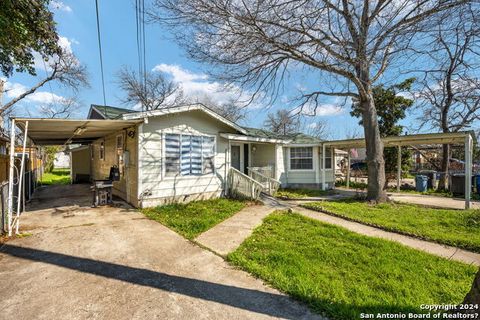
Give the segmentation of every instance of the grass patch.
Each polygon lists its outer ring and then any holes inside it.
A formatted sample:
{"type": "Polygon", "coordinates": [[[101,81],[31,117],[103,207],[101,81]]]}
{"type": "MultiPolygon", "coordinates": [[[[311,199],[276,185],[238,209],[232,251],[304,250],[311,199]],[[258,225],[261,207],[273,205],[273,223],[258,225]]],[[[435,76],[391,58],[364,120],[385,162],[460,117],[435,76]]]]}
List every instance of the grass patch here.
{"type": "MultiPolygon", "coordinates": [[[[413,194],[424,195],[444,197],[454,198],[454,195],[450,192],[445,190],[431,189],[426,190],[428,191],[422,192],[417,191],[413,188],[407,188],[401,186],[400,193],[408,193],[413,194]]],[[[366,190],[368,187],[368,183],[351,181],[349,187],[352,189],[366,190]]],[[[335,182],[335,187],[346,187],[346,180],[341,179],[335,182]]],[[[480,200],[480,194],[472,192],[471,195],[471,199],[478,201],[480,200]]],[[[396,193],[397,191],[396,187],[389,187],[386,191],[396,193]]],[[[456,197],[462,198],[464,196],[460,195],[456,197]]]]}
{"type": "Polygon", "coordinates": [[[293,189],[288,188],[290,189],[280,189],[275,193],[275,197],[287,199],[299,199],[311,197],[318,197],[333,194],[332,190],[307,189],[299,189],[295,188],[295,189],[291,188],[293,189]]]}
{"type": "Polygon", "coordinates": [[[358,319],[361,313],[369,313],[426,312],[420,309],[420,304],[459,304],[469,289],[477,268],[457,262],[451,261],[408,248],[397,243],[356,234],[343,228],[323,223],[294,213],[290,214],[278,211],[265,218],[263,224],[235,251],[227,256],[230,262],[266,281],[280,290],[306,303],[314,310],[334,319],[358,319]]]}
{"type": "MultiPolygon", "coordinates": [[[[363,182],[358,182],[351,180],[349,184],[349,186],[351,189],[355,189],[366,190],[368,186],[368,184],[363,182]]],[[[346,180],[345,180],[341,179],[343,180],[338,180],[335,182],[335,186],[338,187],[346,187],[346,180]]]]}
{"type": "Polygon", "coordinates": [[[68,169],[53,169],[51,173],[43,173],[41,183],[44,185],[66,185],[71,183],[70,178],[70,170],[68,169]]]}
{"type": "Polygon", "coordinates": [[[201,201],[196,201],[185,204],[173,204],[143,209],[142,212],[149,218],[165,225],[188,239],[192,239],[224,220],[230,217],[245,207],[247,203],[244,201],[221,198],[201,201]]]}
{"type": "Polygon", "coordinates": [[[477,252],[480,252],[480,210],[462,210],[429,208],[417,205],[398,203],[388,203],[376,205],[372,205],[367,202],[351,198],[353,199],[314,202],[302,205],[303,207],[319,211],[323,210],[355,221],[376,226],[391,231],[398,232],[441,243],[458,247],[477,252]]]}

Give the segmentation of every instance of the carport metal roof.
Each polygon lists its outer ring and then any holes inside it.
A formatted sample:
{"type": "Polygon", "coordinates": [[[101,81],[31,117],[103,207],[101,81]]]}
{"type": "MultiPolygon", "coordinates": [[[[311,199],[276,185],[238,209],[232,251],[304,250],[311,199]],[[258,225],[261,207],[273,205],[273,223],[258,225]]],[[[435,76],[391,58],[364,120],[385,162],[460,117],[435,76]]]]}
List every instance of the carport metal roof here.
{"type": "Polygon", "coordinates": [[[120,130],[133,126],[144,121],[143,119],[121,120],[71,119],[56,119],[34,118],[12,118],[16,126],[24,132],[27,121],[28,123],[28,137],[37,145],[61,145],[71,143],[88,143],[120,130]]]}
{"type": "MultiPolygon", "coordinates": [[[[471,132],[454,132],[452,133],[437,133],[421,134],[397,136],[391,136],[382,138],[385,147],[399,146],[418,145],[447,144],[464,144],[467,136],[475,137],[471,132]]],[[[324,144],[327,147],[333,147],[338,149],[355,148],[361,148],[365,147],[365,138],[360,138],[358,139],[351,139],[341,140],[325,141],[324,144]]]]}
{"type": "MultiPolygon", "coordinates": [[[[444,133],[437,133],[421,134],[397,136],[391,136],[382,138],[385,147],[396,147],[400,150],[402,146],[421,145],[448,144],[463,144],[465,148],[465,208],[469,210],[470,206],[472,163],[472,155],[473,143],[475,136],[471,130],[466,132],[444,133]]],[[[359,139],[353,139],[330,141],[325,141],[322,146],[323,150],[322,155],[322,187],[325,191],[325,159],[326,147],[338,149],[364,148],[366,144],[364,137],[359,139]]],[[[400,191],[401,165],[401,152],[397,152],[397,191],[400,191]]],[[[349,188],[350,174],[350,155],[348,155],[347,170],[347,188],[349,188]]]]}

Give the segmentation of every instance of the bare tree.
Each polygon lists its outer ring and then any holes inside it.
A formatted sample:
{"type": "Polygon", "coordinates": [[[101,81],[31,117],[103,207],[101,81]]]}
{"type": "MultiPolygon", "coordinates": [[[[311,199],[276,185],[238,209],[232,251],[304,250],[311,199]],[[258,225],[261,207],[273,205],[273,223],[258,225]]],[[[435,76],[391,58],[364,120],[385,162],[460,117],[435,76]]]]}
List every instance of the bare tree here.
{"type": "Polygon", "coordinates": [[[124,103],[131,105],[141,105],[144,110],[155,110],[180,104],[184,102],[183,92],[178,84],[165,78],[163,74],[156,72],[148,72],[144,75],[140,75],[134,71],[124,66],[118,73],[118,82],[119,86],[125,93],[124,103]]]}
{"type": "Polygon", "coordinates": [[[330,136],[330,129],[328,124],[325,120],[321,119],[317,119],[312,122],[309,123],[304,126],[305,128],[303,131],[307,134],[314,137],[321,139],[328,139],[330,136]]]}
{"type": "Polygon", "coordinates": [[[433,1],[429,0],[368,0],[358,1],[336,0],[303,0],[299,1],[265,0],[225,1],[217,0],[154,0],[155,8],[151,15],[154,20],[174,28],[176,37],[191,58],[214,65],[216,78],[228,82],[236,83],[245,88],[255,88],[253,96],[270,92],[273,101],[281,88],[290,66],[301,67],[308,72],[316,72],[318,77],[331,75],[339,85],[338,90],[312,90],[303,94],[300,104],[316,109],[322,96],[339,96],[356,98],[360,105],[366,143],[369,180],[367,199],[377,202],[385,201],[387,197],[383,188],[385,179],[383,149],[372,91],[372,86],[396,63],[407,49],[422,45],[421,41],[414,41],[417,34],[432,27],[430,22],[432,17],[445,11],[453,10],[472,1],[462,0],[433,1]]]}
{"type": "Polygon", "coordinates": [[[69,118],[75,113],[78,103],[76,98],[72,97],[73,98],[63,98],[58,101],[53,102],[48,104],[41,105],[38,111],[42,117],[49,118],[69,118]]]}
{"type": "Polygon", "coordinates": [[[224,102],[220,102],[214,101],[213,97],[206,95],[194,98],[192,102],[201,104],[219,114],[225,118],[235,123],[245,119],[246,115],[245,108],[235,99],[231,98],[224,102]]]}
{"type": "Polygon", "coordinates": [[[3,116],[7,110],[11,108],[17,103],[28,96],[32,94],[47,83],[53,81],[58,83],[75,91],[77,91],[82,87],[88,86],[88,78],[85,66],[80,64],[76,58],[71,52],[63,51],[60,55],[52,57],[48,66],[48,76],[43,79],[33,86],[21,94],[9,101],[0,108],[0,116],[3,116]]]}
{"type": "Polygon", "coordinates": [[[275,112],[271,112],[267,114],[267,118],[264,123],[264,127],[268,130],[274,133],[282,135],[288,135],[300,132],[301,130],[301,123],[300,118],[298,114],[293,114],[285,109],[280,109],[275,112]]]}
{"type": "MultiPolygon", "coordinates": [[[[421,101],[422,113],[418,120],[421,126],[426,126],[445,133],[471,129],[480,118],[480,81],[478,74],[480,47],[480,24],[477,15],[478,13],[466,8],[453,15],[445,16],[445,23],[438,26],[433,35],[432,41],[426,46],[428,50],[425,54],[430,64],[427,70],[422,70],[423,76],[420,80],[421,87],[416,93],[416,98],[421,101]]],[[[442,177],[439,182],[439,189],[445,189],[448,175],[451,150],[450,145],[445,144],[442,149],[443,153],[441,165],[442,177]]]]}

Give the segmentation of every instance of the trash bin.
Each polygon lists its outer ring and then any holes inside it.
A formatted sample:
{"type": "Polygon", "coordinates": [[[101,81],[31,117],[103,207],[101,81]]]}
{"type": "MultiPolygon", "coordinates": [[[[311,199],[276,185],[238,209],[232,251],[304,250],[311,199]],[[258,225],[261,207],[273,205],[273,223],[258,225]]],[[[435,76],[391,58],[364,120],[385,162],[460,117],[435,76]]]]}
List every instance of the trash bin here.
{"type": "Polygon", "coordinates": [[[475,183],[477,194],[480,195],[480,174],[477,174],[475,177],[475,183]]]}
{"type": "Polygon", "coordinates": [[[423,192],[427,191],[428,183],[428,176],[422,175],[416,175],[415,179],[416,191],[423,192]]]}
{"type": "Polygon", "coordinates": [[[437,172],[433,170],[424,170],[419,172],[420,175],[424,175],[428,177],[427,188],[430,189],[436,189],[437,187],[437,180],[438,182],[437,176],[437,172]]]}
{"type": "Polygon", "coordinates": [[[452,174],[450,178],[450,192],[455,195],[464,195],[465,193],[465,174],[452,174]]]}

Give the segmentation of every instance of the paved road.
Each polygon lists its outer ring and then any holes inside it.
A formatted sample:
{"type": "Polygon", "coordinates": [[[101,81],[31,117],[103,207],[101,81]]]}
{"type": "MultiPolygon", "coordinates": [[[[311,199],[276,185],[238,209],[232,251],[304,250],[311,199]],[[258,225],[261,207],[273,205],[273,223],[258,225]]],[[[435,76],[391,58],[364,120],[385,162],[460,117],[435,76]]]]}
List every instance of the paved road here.
{"type": "Polygon", "coordinates": [[[22,217],[21,229],[28,230],[34,235],[7,242],[0,250],[0,304],[2,308],[0,318],[7,319],[220,319],[261,319],[266,318],[315,319],[319,317],[311,314],[307,308],[241,271],[232,268],[220,257],[191,243],[162,225],[144,218],[141,214],[125,206],[93,209],[86,207],[89,203],[88,191],[82,186],[47,187],[37,194],[37,200],[33,201],[29,212],[22,217]]]}

